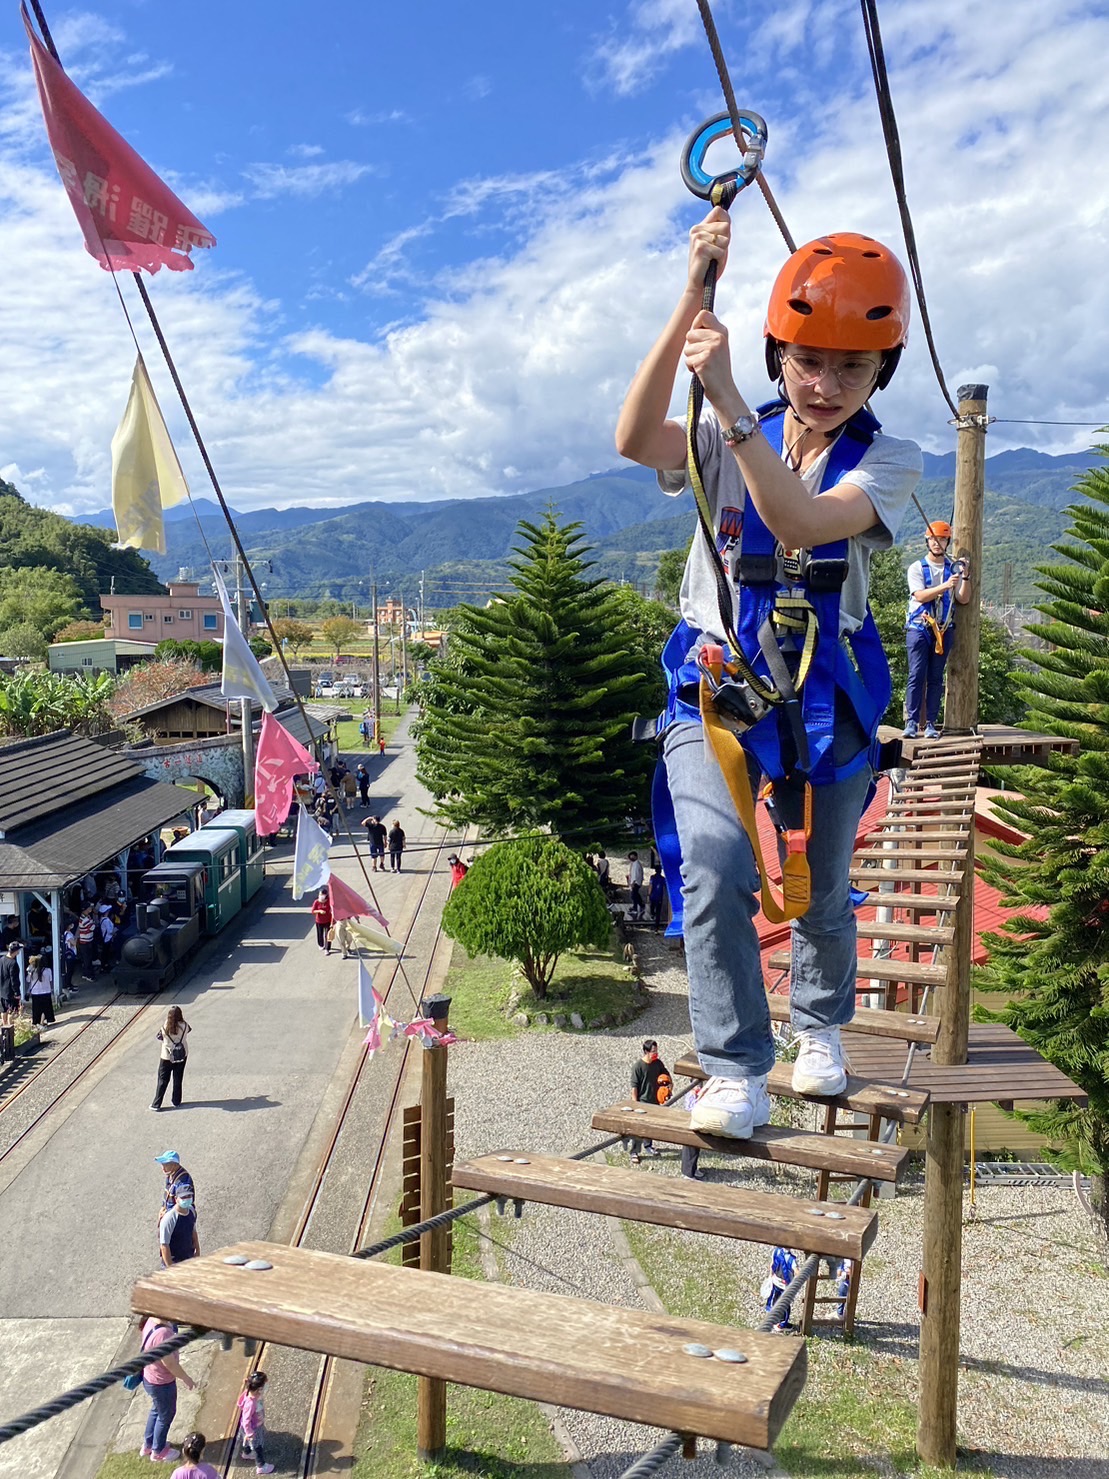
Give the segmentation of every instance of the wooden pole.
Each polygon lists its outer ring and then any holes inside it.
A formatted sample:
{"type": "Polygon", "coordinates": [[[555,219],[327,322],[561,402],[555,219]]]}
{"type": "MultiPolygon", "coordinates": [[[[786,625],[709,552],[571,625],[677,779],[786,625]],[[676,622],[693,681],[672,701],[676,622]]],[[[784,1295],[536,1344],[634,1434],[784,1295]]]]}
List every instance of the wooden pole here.
{"type": "MultiPolygon", "coordinates": [[[[920,1284],[920,1331],[918,1453],[925,1462],[944,1467],[955,1467],[961,1303],[961,1253],[964,1151],[963,1105],[934,1103],[929,1111],[923,1227],[923,1266],[920,1284]]],[[[949,661],[944,731],[973,731],[977,726],[981,569],[987,386],[960,386],[953,545],[956,557],[968,556],[974,591],[971,601],[957,610],[955,643],[949,661]]],[[[956,909],[946,986],[940,994],[941,1035],[931,1051],[933,1063],[955,1065],[966,1063],[970,1007],[970,971],[974,932],[973,903],[973,828],[969,837],[965,888],[956,909]]]]}
{"type": "MultiPolygon", "coordinates": [[[[420,1158],[421,1222],[442,1212],[448,1207],[447,1186],[448,1137],[447,1108],[447,1047],[436,1045],[422,1051],[420,1158]]],[[[417,1457],[425,1463],[440,1457],[446,1445],[446,1383],[440,1378],[419,1377],[417,1383],[417,1457]]],[[[420,1269],[427,1271],[449,1274],[449,1229],[445,1226],[422,1235],[420,1242],[420,1269]]],[[[439,1030],[447,1031],[447,1016],[429,1012],[439,1030]]]]}
{"type": "Polygon", "coordinates": [[[373,746],[377,746],[380,736],[381,706],[381,695],[379,653],[379,632],[378,623],[379,619],[376,578],[372,587],[372,609],[373,673],[372,692],[373,714],[373,746]]]}

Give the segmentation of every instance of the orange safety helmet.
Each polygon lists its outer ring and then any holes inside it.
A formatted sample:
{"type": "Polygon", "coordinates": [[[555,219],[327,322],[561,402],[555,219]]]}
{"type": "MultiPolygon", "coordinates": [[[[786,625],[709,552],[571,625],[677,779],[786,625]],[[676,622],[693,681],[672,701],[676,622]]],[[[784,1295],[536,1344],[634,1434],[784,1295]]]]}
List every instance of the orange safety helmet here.
{"type": "Polygon", "coordinates": [[[907,337],[911,309],[910,286],[903,267],[890,249],[870,237],[854,233],[835,233],[812,241],[793,253],[779,272],[771,292],[765,325],[767,369],[772,379],[780,378],[780,344],[797,344],[817,349],[885,351],[877,388],[884,389],[892,377],[907,337]]]}
{"type": "Polygon", "coordinates": [[[935,520],[928,524],[926,530],[926,537],[932,537],[949,540],[952,537],[953,531],[951,524],[946,521],[940,520],[935,520]]]}

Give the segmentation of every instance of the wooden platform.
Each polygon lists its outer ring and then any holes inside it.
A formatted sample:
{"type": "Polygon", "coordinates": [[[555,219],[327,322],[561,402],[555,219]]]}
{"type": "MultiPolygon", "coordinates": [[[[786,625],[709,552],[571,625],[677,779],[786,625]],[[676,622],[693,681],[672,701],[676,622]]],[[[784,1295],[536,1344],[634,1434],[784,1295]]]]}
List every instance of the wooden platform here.
{"type": "Polygon", "coordinates": [[[679,1108],[625,1102],[595,1113],[591,1121],[594,1129],[631,1138],[667,1144],[688,1145],[721,1153],[820,1170],[825,1168],[849,1176],[894,1181],[900,1175],[909,1152],[896,1146],[875,1147],[859,1140],[839,1141],[824,1135],[767,1126],[756,1129],[750,1139],[742,1140],[700,1134],[689,1127],[689,1113],[679,1108]]]}
{"type": "MultiPolygon", "coordinates": [[[[856,980],[876,980],[924,986],[945,986],[947,978],[946,966],[906,960],[893,957],[877,957],[861,955],[857,958],[856,980]]],[[[786,949],[772,953],[767,963],[772,969],[787,969],[790,964],[790,951],[786,949]]],[[[895,1035],[886,1030],[887,1025],[883,1017],[880,1031],[882,1035],[895,1035]]],[[[922,1041],[934,1041],[934,1038],[922,1039],[914,1037],[906,1040],[922,1041]]],[[[773,1020],[788,1020],[788,1011],[785,1018],[773,1017],[773,1020]]],[[[866,1009],[859,1008],[856,1015],[861,1016],[866,1009]]],[[[903,1016],[897,1012],[885,1015],[903,1016]]],[[[869,1030],[860,1026],[859,1031],[869,1030]]]]}
{"type": "MultiPolygon", "coordinates": [[[[927,1109],[928,1095],[914,1088],[910,1090],[899,1085],[904,1063],[892,1080],[876,1083],[849,1073],[846,1091],[840,1096],[817,1098],[796,1093],[792,1087],[792,1064],[775,1063],[768,1076],[768,1090],[771,1095],[822,1105],[831,1105],[865,1116],[879,1115],[883,1118],[914,1125],[920,1123],[927,1109]]],[[[694,1053],[686,1053],[674,1065],[674,1072],[682,1077],[703,1080],[708,1077],[694,1053]]]]}
{"type": "Polygon", "coordinates": [[[981,765],[985,767],[1020,764],[1044,764],[1048,753],[1077,754],[1077,742],[1052,735],[1047,735],[1003,725],[981,724],[974,735],[947,735],[935,740],[921,738],[905,739],[895,727],[882,725],[878,733],[879,742],[885,743],[900,738],[902,755],[906,763],[911,763],[919,755],[923,758],[938,754],[956,753],[959,749],[968,750],[979,740],[981,747],[981,765]]]}
{"type": "Polygon", "coordinates": [[[862,1258],[877,1234],[877,1215],[868,1210],[657,1174],[515,1151],[488,1154],[454,1166],[451,1182],[458,1188],[775,1246],[780,1244],[837,1258],[862,1258]]]}
{"type": "Polygon", "coordinates": [[[764,1449],[772,1444],[803,1387],[807,1360],[805,1344],[746,1330],[411,1269],[274,1244],[243,1243],[138,1280],[131,1295],[134,1312],[517,1396],[764,1449]],[[745,1354],[744,1365],[686,1354],[690,1343],[745,1354]],[[264,1259],[274,1266],[266,1271],[249,1271],[222,1262],[229,1253],[264,1259]]]}
{"type": "MultiPolygon", "coordinates": [[[[940,1018],[912,1016],[904,1012],[857,1007],[851,1025],[853,1035],[869,1035],[894,1039],[902,1043],[911,1042],[933,1044],[939,1036],[940,1018]]],[[[771,1020],[780,1023],[787,1023],[791,1020],[789,996],[774,994],[767,997],[771,1020]]],[[[889,1075],[871,1075],[863,1071],[862,1076],[866,1078],[876,1077],[883,1082],[890,1083],[889,1075]]],[[[893,1081],[900,1082],[900,1070],[893,1081]]],[[[921,969],[935,970],[934,966],[921,969]]]]}
{"type": "MultiPolygon", "coordinates": [[[[1063,1097],[1084,1105],[1089,1097],[1063,1073],[1041,1057],[1009,1029],[1000,1024],[970,1024],[967,1065],[958,1066],[933,1065],[925,1049],[916,1052],[906,1086],[929,1092],[932,1102],[972,1104],[986,1102],[1008,1103],[1063,1097]]],[[[899,1082],[905,1066],[905,1054],[894,1043],[844,1029],[844,1040],[854,1071],[866,1076],[899,1082]]]]}

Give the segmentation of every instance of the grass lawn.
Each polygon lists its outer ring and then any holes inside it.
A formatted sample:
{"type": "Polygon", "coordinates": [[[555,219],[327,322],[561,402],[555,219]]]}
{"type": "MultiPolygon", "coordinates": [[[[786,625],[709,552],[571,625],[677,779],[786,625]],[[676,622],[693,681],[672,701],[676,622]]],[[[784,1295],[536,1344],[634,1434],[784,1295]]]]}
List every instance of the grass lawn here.
{"type": "MultiPolygon", "coordinates": [[[[559,959],[547,999],[540,1001],[509,962],[487,957],[471,958],[456,942],[445,990],[452,998],[451,1029],[470,1041],[509,1037],[527,1029],[509,1020],[515,1012],[580,1015],[586,1024],[602,1017],[624,1022],[639,1011],[640,1001],[614,939],[608,949],[569,951],[559,959]],[[516,993],[520,1002],[508,1012],[509,998],[516,993]]],[[[563,1030],[538,1026],[530,1030],[563,1030]]]]}
{"type": "Polygon", "coordinates": [[[149,1458],[141,1458],[135,1453],[127,1452],[109,1454],[97,1472],[97,1479],[149,1479],[152,1473],[160,1472],[168,1475],[173,1472],[170,1465],[153,1465],[149,1458]]]}
{"type": "MultiPolygon", "coordinates": [[[[349,701],[338,701],[354,715],[352,719],[339,722],[336,727],[340,752],[345,755],[356,755],[370,752],[372,747],[365,744],[359,731],[359,724],[363,715],[370,707],[366,701],[349,701]]],[[[391,712],[381,713],[380,728],[388,744],[405,717],[406,711],[403,707],[400,715],[391,712]]],[[[386,700],[386,707],[391,709],[392,705],[386,700]]]]}

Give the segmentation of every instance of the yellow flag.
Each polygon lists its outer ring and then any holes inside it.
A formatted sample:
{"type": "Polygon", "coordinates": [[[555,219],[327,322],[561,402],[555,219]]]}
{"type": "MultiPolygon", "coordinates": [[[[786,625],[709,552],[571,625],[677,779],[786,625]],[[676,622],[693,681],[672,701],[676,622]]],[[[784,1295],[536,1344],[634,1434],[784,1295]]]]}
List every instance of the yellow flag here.
{"type": "Polygon", "coordinates": [[[142,359],[137,358],[128,403],[112,442],[112,500],[117,529],[118,547],[135,547],[166,554],[166,544],[162,511],[188,496],[187,485],[142,359]]]}

